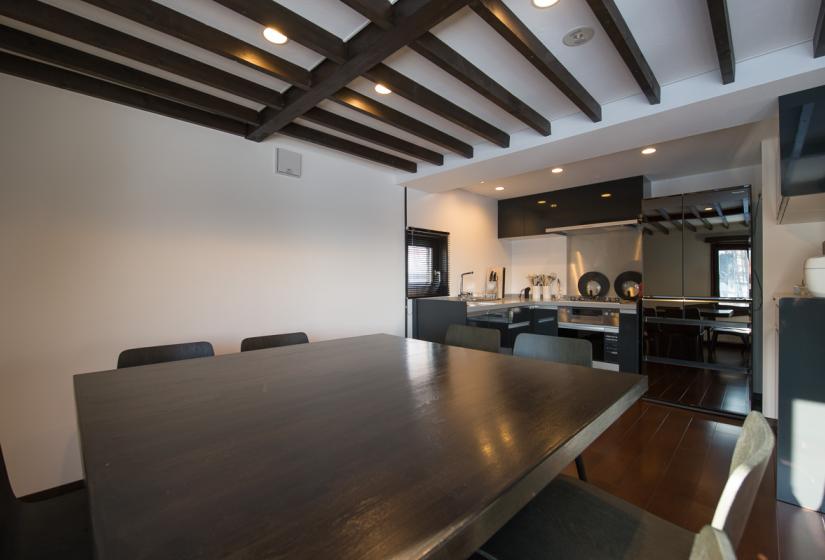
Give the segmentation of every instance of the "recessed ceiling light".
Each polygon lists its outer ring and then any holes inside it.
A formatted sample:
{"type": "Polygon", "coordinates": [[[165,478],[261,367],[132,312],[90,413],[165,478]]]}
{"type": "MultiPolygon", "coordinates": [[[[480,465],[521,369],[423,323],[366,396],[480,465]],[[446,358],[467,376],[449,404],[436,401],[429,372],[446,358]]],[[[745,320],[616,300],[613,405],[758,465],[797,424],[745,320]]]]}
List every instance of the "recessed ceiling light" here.
{"type": "Polygon", "coordinates": [[[640,152],[644,155],[650,155],[657,152],[656,148],[652,147],[648,147],[646,148],[645,148],[640,152]]]}
{"type": "Polygon", "coordinates": [[[538,8],[545,8],[553,6],[557,4],[559,0],[532,0],[533,5],[538,8]]]}
{"type": "Polygon", "coordinates": [[[480,184],[485,184],[485,181],[480,181],[480,184]]]}
{"type": "Polygon", "coordinates": [[[703,209],[705,210],[703,211],[713,211],[713,208],[711,207],[707,207],[703,209]]]}
{"type": "Polygon", "coordinates": [[[495,190],[498,191],[503,191],[504,189],[504,187],[502,186],[499,186],[495,187],[495,190]]]}
{"type": "Polygon", "coordinates": [[[564,171],[563,168],[559,167],[555,167],[557,168],[554,168],[550,171],[554,174],[559,174],[563,172],[564,171]]]}
{"type": "Polygon", "coordinates": [[[552,208],[556,208],[559,206],[555,203],[553,203],[549,206],[552,208]]]}
{"type": "Polygon", "coordinates": [[[380,94],[385,95],[392,93],[392,91],[388,88],[382,84],[376,84],[374,88],[375,91],[380,94]]]}
{"type": "Polygon", "coordinates": [[[539,204],[546,204],[546,200],[540,200],[536,202],[539,204]]]}
{"type": "Polygon", "coordinates": [[[612,197],[612,194],[610,193],[602,193],[601,196],[603,198],[608,198],[612,197]]]}
{"type": "Polygon", "coordinates": [[[264,37],[269,41],[275,44],[282,45],[288,42],[288,37],[274,28],[268,27],[263,31],[264,37]]]}

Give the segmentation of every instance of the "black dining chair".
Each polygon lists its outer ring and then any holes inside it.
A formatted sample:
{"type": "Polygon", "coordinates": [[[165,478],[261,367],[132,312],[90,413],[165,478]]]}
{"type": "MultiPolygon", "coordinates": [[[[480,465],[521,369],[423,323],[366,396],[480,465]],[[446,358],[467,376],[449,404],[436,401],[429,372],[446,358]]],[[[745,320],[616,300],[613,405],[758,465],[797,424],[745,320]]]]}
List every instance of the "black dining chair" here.
{"type": "MultiPolygon", "coordinates": [[[[515,341],[513,352],[514,356],[575,365],[580,365],[586,367],[592,367],[592,343],[587,340],[528,333],[523,333],[518,335],[515,341]]],[[[586,471],[583,459],[580,455],[575,458],[575,463],[578,476],[583,481],[587,480],[586,471]]]]}
{"type": "Polygon", "coordinates": [[[444,343],[451,346],[455,346],[496,353],[500,352],[501,336],[500,330],[478,327],[456,324],[450,324],[447,329],[444,343]]]}
{"type": "Polygon", "coordinates": [[[245,338],[241,344],[241,352],[295,345],[308,343],[309,341],[307,334],[303,332],[295,332],[290,333],[262,336],[245,338]]]}
{"type": "Polygon", "coordinates": [[[566,476],[559,476],[537,495],[481,548],[483,558],[499,560],[526,560],[550,558],[681,559],[733,558],[730,554],[740,542],[762,479],[772,454],[775,440],[772,430],[763,416],[755,411],[748,415],[736,444],[726,484],[719,499],[711,524],[713,531],[702,531],[698,535],[645,511],[594,486],[566,476]],[[727,556],[703,556],[696,552],[715,541],[727,550],[727,556]]]}
{"type": "Polygon", "coordinates": [[[21,501],[16,498],[11,487],[1,447],[0,447],[0,520],[0,557],[4,560],[91,560],[93,556],[92,534],[86,488],[77,489],[54,497],[36,501],[21,501]]]}
{"type": "Polygon", "coordinates": [[[211,343],[203,341],[199,342],[185,343],[128,349],[120,353],[117,364],[118,369],[197,358],[214,356],[214,351],[211,343]]]}

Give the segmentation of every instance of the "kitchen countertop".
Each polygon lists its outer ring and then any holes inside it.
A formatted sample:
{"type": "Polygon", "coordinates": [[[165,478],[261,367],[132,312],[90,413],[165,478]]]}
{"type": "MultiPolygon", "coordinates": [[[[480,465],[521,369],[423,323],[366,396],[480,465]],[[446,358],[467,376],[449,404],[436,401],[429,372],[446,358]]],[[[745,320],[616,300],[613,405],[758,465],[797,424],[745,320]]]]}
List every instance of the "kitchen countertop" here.
{"type": "Polygon", "coordinates": [[[600,308],[605,309],[618,309],[626,313],[637,313],[637,303],[632,301],[614,302],[591,301],[541,300],[537,301],[525,299],[518,295],[506,295],[501,299],[482,301],[467,301],[457,297],[446,297],[426,298],[429,299],[447,301],[466,301],[469,314],[476,314],[522,306],[534,308],[556,308],[560,306],[600,308]]]}

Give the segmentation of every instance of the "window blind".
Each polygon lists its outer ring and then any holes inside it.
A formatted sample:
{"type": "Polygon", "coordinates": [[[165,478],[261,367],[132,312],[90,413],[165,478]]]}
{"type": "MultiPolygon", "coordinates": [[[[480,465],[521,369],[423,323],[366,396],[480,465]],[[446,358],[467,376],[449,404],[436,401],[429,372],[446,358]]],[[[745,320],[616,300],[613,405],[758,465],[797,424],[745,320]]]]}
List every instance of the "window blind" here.
{"type": "Polygon", "coordinates": [[[413,298],[443,296],[449,295],[449,233],[445,232],[415,228],[408,228],[406,236],[407,264],[407,298],[413,298]]]}

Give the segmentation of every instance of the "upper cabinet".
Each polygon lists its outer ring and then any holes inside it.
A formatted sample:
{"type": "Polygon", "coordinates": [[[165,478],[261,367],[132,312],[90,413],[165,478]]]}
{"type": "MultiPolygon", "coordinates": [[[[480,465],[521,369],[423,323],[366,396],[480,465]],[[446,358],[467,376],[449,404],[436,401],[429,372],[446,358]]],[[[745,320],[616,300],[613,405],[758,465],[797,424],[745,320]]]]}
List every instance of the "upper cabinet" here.
{"type": "Polygon", "coordinates": [[[807,90],[779,97],[779,114],[781,165],[781,186],[779,190],[778,219],[780,223],[799,223],[819,221],[825,221],[825,149],[825,86],[807,90]]]}
{"type": "Polygon", "coordinates": [[[498,237],[503,238],[540,235],[555,229],[638,219],[641,212],[642,200],[649,191],[649,182],[645,177],[639,176],[549,192],[517,198],[502,200],[498,202],[499,222],[498,237]]]}

